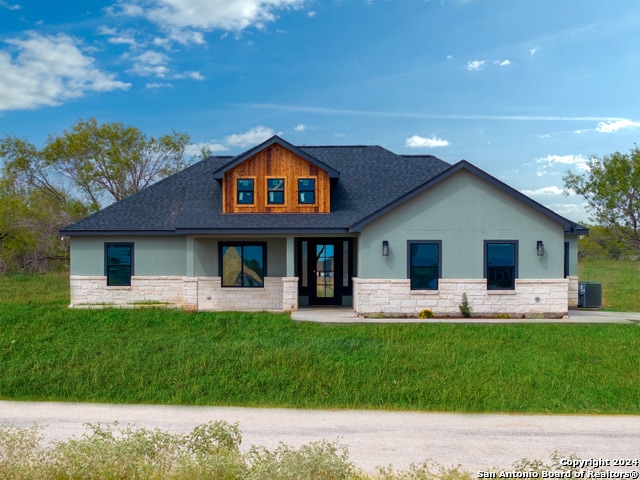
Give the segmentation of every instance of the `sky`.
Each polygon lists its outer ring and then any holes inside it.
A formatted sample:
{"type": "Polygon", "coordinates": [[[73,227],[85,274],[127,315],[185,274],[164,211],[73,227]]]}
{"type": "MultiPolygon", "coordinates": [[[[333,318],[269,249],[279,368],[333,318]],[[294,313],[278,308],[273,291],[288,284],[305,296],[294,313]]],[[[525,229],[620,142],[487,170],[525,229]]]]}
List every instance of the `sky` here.
{"type": "Polygon", "coordinates": [[[276,134],[295,145],[380,145],[399,154],[432,154],[452,164],[463,158],[573,221],[589,221],[582,197],[563,194],[565,172],[585,173],[589,157],[631,151],[640,133],[640,3],[636,0],[267,0],[64,0],[0,0],[0,134],[21,137],[41,148],[50,135],[60,135],[80,119],[96,118],[99,122],[119,122],[136,127],[149,136],[160,136],[174,131],[188,133],[193,143],[188,150],[195,155],[205,145],[215,154],[237,155],[276,134]]]}

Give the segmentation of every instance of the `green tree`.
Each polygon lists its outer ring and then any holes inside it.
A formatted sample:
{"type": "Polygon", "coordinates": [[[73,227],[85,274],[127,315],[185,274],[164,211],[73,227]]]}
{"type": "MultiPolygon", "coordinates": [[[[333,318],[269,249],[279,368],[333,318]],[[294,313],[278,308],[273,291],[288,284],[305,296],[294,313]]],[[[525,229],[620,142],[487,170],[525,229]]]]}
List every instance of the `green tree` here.
{"type": "Polygon", "coordinates": [[[42,153],[45,163],[67,179],[90,203],[93,210],[100,210],[105,193],[107,201],[111,200],[119,201],[163,178],[183,169],[187,164],[184,157],[185,149],[191,138],[187,134],[174,132],[157,138],[149,137],[136,128],[119,123],[108,123],[100,124],[94,119],[77,121],[71,128],[58,137],[49,139],[42,153]]]}
{"type": "Polygon", "coordinates": [[[49,269],[54,261],[68,259],[68,242],[60,240],[58,232],[61,228],[102,207],[103,203],[120,200],[185,167],[184,151],[190,139],[188,135],[176,132],[156,138],[146,136],[136,128],[117,123],[100,124],[94,119],[77,121],[71,129],[56,137],[51,136],[41,150],[26,140],[8,135],[0,138],[0,272],[8,270],[39,271],[49,269]]]}
{"type": "Polygon", "coordinates": [[[637,253],[640,253],[640,150],[637,145],[627,155],[617,152],[601,158],[593,156],[588,163],[589,170],[581,174],[569,172],[563,179],[565,183],[565,192],[575,192],[585,198],[593,220],[598,224],[610,229],[614,235],[637,253]]]}

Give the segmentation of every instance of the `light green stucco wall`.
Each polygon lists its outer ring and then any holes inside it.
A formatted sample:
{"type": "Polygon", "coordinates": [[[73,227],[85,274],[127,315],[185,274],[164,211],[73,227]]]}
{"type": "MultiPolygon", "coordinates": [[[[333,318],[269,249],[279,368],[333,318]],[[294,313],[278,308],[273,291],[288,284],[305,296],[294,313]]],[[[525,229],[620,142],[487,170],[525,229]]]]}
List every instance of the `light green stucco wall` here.
{"type": "Polygon", "coordinates": [[[139,276],[186,276],[186,246],[185,237],[161,236],[138,236],[134,237],[71,237],[71,275],[90,276],[104,276],[104,243],[121,242],[134,242],[134,275],[139,276]]]}
{"type": "Polygon", "coordinates": [[[442,240],[442,278],[483,279],[483,250],[484,240],[519,240],[519,278],[543,279],[564,277],[564,244],[565,238],[562,226],[534,209],[522,203],[471,173],[462,170],[366,226],[360,236],[358,254],[359,263],[358,278],[407,279],[407,240],[442,240]],[[543,240],[546,254],[542,257],[536,256],[536,244],[537,240],[543,240]],[[387,258],[381,255],[382,240],[389,240],[390,254],[387,258]]]}
{"type": "MultiPolygon", "coordinates": [[[[218,277],[218,241],[252,241],[249,237],[228,237],[216,239],[204,237],[191,239],[183,236],[138,236],[134,237],[71,237],[71,274],[82,276],[104,276],[104,244],[116,242],[134,242],[134,275],[139,276],[188,276],[189,262],[193,262],[193,275],[198,276],[218,277]],[[189,255],[189,244],[193,245],[193,254],[189,255]]],[[[278,277],[287,276],[286,261],[286,238],[260,238],[259,241],[267,241],[267,276],[278,277]]]]}
{"type": "Polygon", "coordinates": [[[283,277],[287,276],[286,260],[287,256],[287,239],[283,237],[275,237],[271,238],[250,236],[241,237],[235,236],[228,236],[215,238],[199,237],[194,239],[194,250],[195,276],[219,276],[219,267],[218,248],[219,242],[231,242],[236,241],[241,242],[254,241],[267,243],[267,276],[272,277],[283,277]]]}

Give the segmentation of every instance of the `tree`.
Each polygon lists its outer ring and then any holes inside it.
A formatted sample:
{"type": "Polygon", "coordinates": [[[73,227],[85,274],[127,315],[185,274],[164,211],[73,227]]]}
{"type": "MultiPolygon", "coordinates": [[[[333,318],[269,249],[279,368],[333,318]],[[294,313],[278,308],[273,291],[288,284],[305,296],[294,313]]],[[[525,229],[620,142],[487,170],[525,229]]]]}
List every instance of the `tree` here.
{"type": "Polygon", "coordinates": [[[100,124],[94,119],[78,121],[60,137],[50,138],[42,153],[46,164],[65,177],[82,193],[86,200],[90,201],[93,210],[101,209],[104,192],[112,200],[119,201],[139,191],[153,183],[186,167],[184,156],[185,149],[191,139],[187,134],[174,132],[157,138],[148,137],[137,128],[119,123],[108,123],[100,124]]]}
{"type": "Polygon", "coordinates": [[[0,273],[7,270],[42,271],[51,267],[51,261],[68,259],[68,243],[59,238],[58,231],[63,227],[102,207],[103,202],[118,201],[185,167],[184,151],[190,139],[188,135],[174,132],[157,138],[148,137],[136,128],[117,123],[99,124],[94,118],[86,121],[80,120],[61,136],[49,138],[44,147],[40,150],[26,140],[7,135],[0,137],[0,273]]]}
{"type": "Polygon", "coordinates": [[[579,175],[568,171],[564,178],[566,194],[572,191],[582,196],[586,199],[593,221],[612,230],[613,234],[640,255],[640,150],[637,145],[627,155],[617,152],[601,159],[594,156],[588,162],[589,170],[579,175]]]}

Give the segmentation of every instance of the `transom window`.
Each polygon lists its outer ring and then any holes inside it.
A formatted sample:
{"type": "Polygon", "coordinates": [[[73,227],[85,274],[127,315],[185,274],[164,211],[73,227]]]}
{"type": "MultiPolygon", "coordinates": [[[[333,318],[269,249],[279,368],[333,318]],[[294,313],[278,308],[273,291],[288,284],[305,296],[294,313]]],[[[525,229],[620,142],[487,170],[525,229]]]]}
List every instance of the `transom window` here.
{"type": "Polygon", "coordinates": [[[298,204],[315,204],[315,178],[302,178],[298,180],[298,204]]]}
{"type": "Polygon", "coordinates": [[[485,241],[484,249],[485,265],[485,277],[487,280],[487,290],[511,290],[515,289],[515,280],[518,275],[518,241],[485,241]]]}
{"type": "Polygon", "coordinates": [[[438,290],[438,279],[441,278],[441,241],[408,241],[408,276],[410,280],[410,285],[412,290],[438,290]]]}
{"type": "Polygon", "coordinates": [[[133,243],[105,243],[105,274],[108,286],[130,286],[133,273],[133,243]]]}
{"type": "Polygon", "coordinates": [[[284,179],[280,178],[274,178],[272,179],[267,179],[267,204],[284,204],[284,179]]]}
{"type": "Polygon", "coordinates": [[[220,254],[220,274],[223,287],[264,287],[264,280],[266,268],[266,243],[221,243],[220,254]]]}
{"type": "Polygon", "coordinates": [[[254,204],[254,179],[237,179],[237,204],[254,204]]]}

